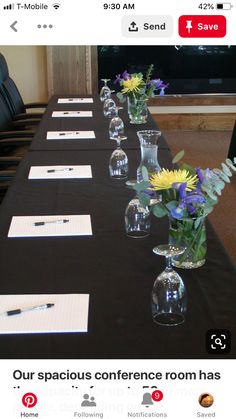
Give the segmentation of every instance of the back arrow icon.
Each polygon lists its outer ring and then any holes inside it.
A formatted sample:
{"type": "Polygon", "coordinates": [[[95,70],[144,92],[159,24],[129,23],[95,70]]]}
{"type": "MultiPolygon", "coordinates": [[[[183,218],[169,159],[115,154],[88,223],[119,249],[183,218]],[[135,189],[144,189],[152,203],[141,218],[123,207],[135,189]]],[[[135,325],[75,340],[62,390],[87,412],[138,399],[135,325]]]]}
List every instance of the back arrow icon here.
{"type": "Polygon", "coordinates": [[[10,25],[10,28],[16,32],[17,32],[17,28],[16,30],[15,25],[19,22],[15,21],[10,25]]]}

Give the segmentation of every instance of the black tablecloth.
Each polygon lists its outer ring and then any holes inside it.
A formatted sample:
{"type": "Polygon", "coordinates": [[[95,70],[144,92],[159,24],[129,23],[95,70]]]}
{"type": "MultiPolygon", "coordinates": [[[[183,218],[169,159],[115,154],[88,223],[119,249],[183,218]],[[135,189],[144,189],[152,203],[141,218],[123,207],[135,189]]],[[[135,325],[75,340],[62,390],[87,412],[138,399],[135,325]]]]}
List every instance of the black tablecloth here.
{"type": "MultiPolygon", "coordinates": [[[[40,124],[30,149],[39,151],[46,150],[97,150],[110,149],[114,148],[114,142],[109,139],[109,132],[108,132],[110,120],[103,116],[103,105],[100,101],[98,96],[94,97],[94,102],[90,104],[76,104],[72,103],[66,104],[58,104],[58,99],[64,96],[53,96],[49,103],[48,107],[40,124]],[[86,130],[95,130],[96,139],[76,140],[46,140],[47,131],[66,131],[69,130],[81,131],[86,130]],[[67,118],[52,118],[52,111],[65,111],[72,110],[89,110],[93,112],[93,117],[67,118]]],[[[147,124],[135,125],[130,125],[128,118],[126,104],[124,104],[124,109],[119,112],[119,115],[125,123],[125,134],[129,139],[121,145],[125,149],[139,149],[139,141],[137,135],[137,131],[145,129],[157,129],[156,124],[149,112],[147,124]]],[[[158,142],[159,148],[168,149],[168,146],[163,136],[161,136],[158,142]]],[[[114,98],[117,104],[119,99],[114,98]]]]}
{"type": "MultiPolygon", "coordinates": [[[[205,334],[208,329],[226,328],[231,330],[233,340],[231,353],[223,358],[235,358],[236,352],[235,332],[236,304],[236,281],[234,268],[210,225],[207,227],[208,245],[207,262],[203,267],[195,270],[178,270],[185,282],[188,293],[188,310],[185,324],[177,327],[161,327],[152,322],[150,306],[150,294],[155,278],[164,267],[164,260],[152,253],[152,248],[156,245],[167,241],[168,227],[166,219],[152,219],[152,233],[147,239],[133,239],[126,237],[124,230],[124,213],[127,203],[133,196],[133,191],[126,188],[124,181],[114,181],[108,177],[108,162],[111,150],[104,151],[80,151],[30,152],[21,164],[16,178],[0,210],[0,257],[1,271],[0,294],[63,293],[90,293],[88,333],[24,335],[0,335],[0,358],[188,358],[208,358],[217,356],[208,355],[205,349],[205,334]],[[56,214],[91,214],[93,237],[6,238],[12,215],[53,215],[56,214]],[[27,180],[30,165],[92,164],[93,179],[61,180],[27,180]]],[[[130,177],[134,176],[139,157],[138,151],[129,149],[128,155],[130,162],[130,177]]],[[[170,156],[168,150],[159,150],[159,156],[162,167],[170,164],[170,156]]]]}

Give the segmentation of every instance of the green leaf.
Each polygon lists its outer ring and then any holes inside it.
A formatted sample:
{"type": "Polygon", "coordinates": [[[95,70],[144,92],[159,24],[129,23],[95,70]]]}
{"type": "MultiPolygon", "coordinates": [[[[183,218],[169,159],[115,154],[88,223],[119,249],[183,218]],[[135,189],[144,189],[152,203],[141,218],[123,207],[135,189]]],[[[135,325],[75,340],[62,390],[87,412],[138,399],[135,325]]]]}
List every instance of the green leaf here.
{"type": "Polygon", "coordinates": [[[225,163],[221,163],[222,169],[223,167],[223,172],[229,177],[233,176],[232,175],[231,171],[230,170],[226,164],[225,163]]]}
{"type": "Polygon", "coordinates": [[[144,166],[143,165],[141,170],[142,172],[142,176],[144,181],[149,181],[149,174],[147,168],[144,166]]]}
{"type": "Polygon", "coordinates": [[[213,169],[213,172],[217,174],[224,182],[229,183],[230,183],[230,180],[228,176],[222,171],[220,169],[216,168],[217,169],[213,169]]]}
{"type": "Polygon", "coordinates": [[[194,224],[194,228],[197,229],[201,223],[203,219],[203,217],[199,217],[195,220],[194,224]]]}
{"type": "Polygon", "coordinates": [[[169,202],[166,204],[166,208],[167,207],[169,211],[172,211],[170,210],[178,206],[178,202],[174,200],[169,202]]]}
{"type": "Polygon", "coordinates": [[[156,217],[161,218],[168,214],[168,212],[164,205],[160,203],[152,207],[152,209],[153,213],[156,217]]]}
{"type": "MultiPolygon", "coordinates": [[[[236,172],[236,168],[231,160],[227,158],[226,161],[227,164],[230,168],[232,170],[235,172],[236,172]]],[[[236,164],[236,161],[235,162],[236,164]]]]}
{"type": "Polygon", "coordinates": [[[183,157],[185,153],[184,150],[182,150],[176,154],[172,161],[173,165],[174,164],[180,161],[183,157]]]}
{"type": "Polygon", "coordinates": [[[207,193],[207,194],[212,200],[217,201],[217,197],[214,193],[214,192],[210,187],[209,189],[206,185],[202,185],[201,188],[201,189],[207,193]]]}
{"type": "Polygon", "coordinates": [[[144,182],[139,182],[135,184],[133,188],[139,193],[150,187],[150,183],[146,181],[142,181],[144,182]]]}
{"type": "MultiPolygon", "coordinates": [[[[206,207],[205,205],[204,210],[204,216],[206,217],[207,216],[213,211],[214,207],[212,206],[210,206],[206,207]]],[[[217,203],[216,201],[215,203],[217,203]]]]}
{"type": "Polygon", "coordinates": [[[149,206],[150,202],[150,196],[147,194],[143,192],[142,191],[139,195],[139,199],[141,203],[144,207],[149,206]]]}
{"type": "Polygon", "coordinates": [[[123,94],[120,92],[118,92],[116,96],[117,96],[117,97],[121,103],[124,103],[126,99],[124,95],[123,97],[123,94]]]}

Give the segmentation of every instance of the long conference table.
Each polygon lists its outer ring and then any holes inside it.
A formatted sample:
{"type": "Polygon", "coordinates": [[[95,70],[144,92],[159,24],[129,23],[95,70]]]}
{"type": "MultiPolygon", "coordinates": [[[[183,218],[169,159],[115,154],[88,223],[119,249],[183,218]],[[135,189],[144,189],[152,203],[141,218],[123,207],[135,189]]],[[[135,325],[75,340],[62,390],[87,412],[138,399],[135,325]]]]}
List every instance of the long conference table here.
{"type": "MultiPolygon", "coordinates": [[[[109,359],[117,358],[148,359],[171,358],[236,358],[236,280],[235,269],[211,225],[207,224],[208,247],[207,260],[204,266],[195,270],[179,270],[187,288],[188,298],[188,309],[185,323],[176,327],[159,327],[151,320],[150,295],[155,278],[164,268],[164,259],[153,255],[152,247],[168,241],[168,219],[151,219],[151,235],[144,239],[133,239],[126,236],[124,226],[124,213],[128,202],[134,196],[134,192],[125,186],[125,181],[111,179],[108,170],[109,157],[116,144],[108,137],[109,121],[102,115],[102,105],[96,96],[91,104],[58,104],[58,97],[54,96],[50,102],[34,137],[30,150],[22,161],[12,184],[0,208],[0,294],[90,294],[88,325],[88,333],[0,334],[0,358],[109,359]],[[91,214],[93,236],[47,237],[8,238],[8,231],[13,216],[56,215],[63,214],[91,214]],[[92,165],[92,179],[29,180],[28,176],[31,166],[58,165],[92,165]],[[225,355],[211,355],[206,352],[205,340],[207,329],[229,329],[232,334],[232,351],[225,355]],[[96,138],[87,140],[46,140],[47,131],[78,130],[94,130],[96,138]],[[59,110],[92,110],[93,118],[52,118],[52,112],[59,110]]],[[[125,108],[120,114],[125,123],[128,139],[123,145],[129,160],[129,179],[134,178],[140,157],[138,140],[136,132],[139,128],[152,129],[157,127],[150,114],[146,126],[129,125],[125,108]]],[[[171,167],[171,154],[163,135],[159,144],[159,162],[162,167],[171,167]]]]}

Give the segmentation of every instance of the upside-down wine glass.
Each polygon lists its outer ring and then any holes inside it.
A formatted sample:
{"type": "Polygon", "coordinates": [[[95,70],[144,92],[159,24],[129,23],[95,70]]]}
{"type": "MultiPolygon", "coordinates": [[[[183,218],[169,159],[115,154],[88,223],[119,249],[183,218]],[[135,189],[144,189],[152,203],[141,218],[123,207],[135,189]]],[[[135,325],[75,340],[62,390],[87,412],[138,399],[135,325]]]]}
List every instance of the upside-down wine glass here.
{"type": "MultiPolygon", "coordinates": [[[[134,197],[128,204],[125,211],[125,229],[127,237],[136,238],[144,238],[150,235],[150,211],[148,207],[143,205],[139,200],[137,192],[134,197]]],[[[126,184],[129,188],[136,184],[136,180],[128,180],[126,184]]]]}
{"type": "Polygon", "coordinates": [[[104,102],[103,108],[103,112],[104,116],[110,119],[116,116],[117,114],[117,107],[115,102],[111,97],[107,99],[104,102]]]}
{"type": "Polygon", "coordinates": [[[123,136],[118,136],[114,138],[113,138],[117,143],[117,147],[113,152],[110,158],[109,163],[109,172],[111,177],[115,179],[123,179],[127,178],[128,174],[128,158],[125,152],[122,150],[120,145],[121,141],[123,141],[127,139],[127,137],[123,136]]]}
{"type": "Polygon", "coordinates": [[[107,84],[110,80],[111,79],[104,79],[106,78],[100,80],[104,82],[104,86],[101,88],[100,93],[100,101],[103,102],[110,97],[111,93],[111,91],[107,84]]]}
{"type": "Polygon", "coordinates": [[[171,265],[171,257],[183,254],[186,248],[175,247],[167,244],[165,245],[160,245],[154,248],[153,252],[158,255],[165,256],[166,260],[166,269],[160,274],[159,274],[154,283],[151,299],[152,311],[152,316],[155,323],[166,326],[175,326],[185,322],[185,315],[187,308],[187,298],[185,286],[183,281],[179,274],[175,271],[173,269],[171,265]]]}
{"type": "Polygon", "coordinates": [[[120,117],[119,118],[118,112],[124,108],[122,107],[116,107],[116,116],[113,117],[110,122],[109,127],[109,135],[110,139],[114,139],[116,137],[125,135],[124,134],[124,123],[120,117]]]}

